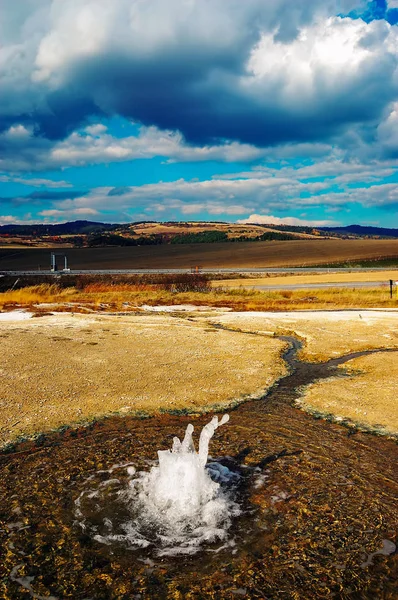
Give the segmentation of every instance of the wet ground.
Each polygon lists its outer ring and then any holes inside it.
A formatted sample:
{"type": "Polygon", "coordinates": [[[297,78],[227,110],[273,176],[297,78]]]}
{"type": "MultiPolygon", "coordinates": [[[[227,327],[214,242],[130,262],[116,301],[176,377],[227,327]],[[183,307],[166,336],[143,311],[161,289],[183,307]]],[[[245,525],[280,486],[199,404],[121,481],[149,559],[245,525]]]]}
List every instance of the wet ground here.
{"type": "Polygon", "coordinates": [[[231,422],[216,432],[210,447],[210,455],[241,475],[235,498],[243,510],[231,527],[231,540],[236,544],[218,551],[218,543],[191,557],[158,558],[151,549],[134,551],[121,547],[110,548],[95,541],[76,525],[73,512],[76,500],[92,474],[127,462],[144,471],[156,457],[156,450],[170,448],[173,436],[182,434],[188,422],[193,422],[196,432],[209,418],[165,415],[143,420],[128,417],[107,419],[85,428],[48,435],[15,448],[11,453],[0,455],[1,482],[0,487],[0,597],[5,599],[36,598],[71,598],[75,600],[146,599],[254,598],[307,600],[330,597],[338,599],[398,599],[398,555],[396,551],[398,532],[398,446],[394,440],[378,437],[312,417],[292,405],[301,386],[333,373],[333,368],[357,354],[321,365],[296,363],[294,347],[286,357],[294,372],[279,383],[264,400],[245,403],[231,412],[231,422]]]}

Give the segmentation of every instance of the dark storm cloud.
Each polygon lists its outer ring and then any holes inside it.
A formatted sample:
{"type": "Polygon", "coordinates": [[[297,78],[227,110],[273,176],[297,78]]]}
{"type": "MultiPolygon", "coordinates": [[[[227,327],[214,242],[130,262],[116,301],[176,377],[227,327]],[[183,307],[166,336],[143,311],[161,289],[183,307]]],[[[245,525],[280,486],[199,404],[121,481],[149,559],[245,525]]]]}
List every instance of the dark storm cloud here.
{"type": "Polygon", "coordinates": [[[132,188],[127,186],[123,186],[121,187],[117,187],[113,188],[108,192],[108,196],[121,196],[126,194],[130,192],[132,188]]]}
{"type": "Polygon", "coordinates": [[[281,141],[319,137],[314,127],[308,132],[308,121],[304,123],[266,99],[261,107],[239,89],[237,79],[240,73],[224,72],[213,75],[196,63],[194,57],[186,56],[160,59],[157,55],[152,61],[136,63],[124,57],[104,56],[88,61],[76,69],[74,76],[75,83],[88,85],[92,90],[98,104],[104,105],[104,111],[113,111],[139,121],[145,125],[155,124],[161,129],[180,130],[189,142],[198,144],[215,143],[221,139],[230,139],[250,143],[266,145],[281,141]]]}
{"type": "MultiPolygon", "coordinates": [[[[144,3],[131,0],[98,1],[78,0],[72,3],[46,0],[51,16],[39,35],[29,54],[22,45],[19,53],[9,46],[9,63],[5,63],[4,98],[0,103],[0,121],[5,132],[15,123],[31,125],[34,138],[62,139],[93,115],[119,114],[144,124],[182,132],[189,143],[213,144],[221,140],[234,140],[259,146],[331,139],[356,123],[372,123],[380,119],[387,105],[396,97],[397,33],[385,21],[341,19],[328,19],[343,9],[347,12],[362,2],[349,1],[299,0],[293,3],[283,0],[268,3],[261,0],[238,1],[198,0],[183,5],[177,0],[148,0],[144,3]]],[[[12,3],[6,2],[8,11],[12,11],[12,3]]]]}
{"type": "Polygon", "coordinates": [[[42,190],[44,191],[36,191],[26,195],[22,196],[0,197],[0,205],[7,206],[5,205],[16,206],[32,204],[37,205],[46,204],[50,201],[55,201],[72,200],[84,196],[85,192],[77,191],[61,191],[59,192],[42,190]]]}
{"type": "Polygon", "coordinates": [[[75,199],[84,196],[85,192],[79,191],[62,191],[58,192],[54,191],[35,191],[26,196],[27,199],[55,200],[75,199]]]}
{"type": "Polygon", "coordinates": [[[52,93],[47,96],[48,111],[44,112],[38,111],[29,116],[36,125],[36,134],[42,135],[51,140],[62,139],[87,120],[89,116],[96,115],[102,115],[101,111],[91,98],[86,93],[84,96],[77,94],[75,95],[71,89],[63,89],[52,93]]]}
{"type": "MultiPolygon", "coordinates": [[[[286,91],[290,84],[291,73],[282,74],[280,78],[261,79],[245,72],[245,65],[240,63],[237,56],[228,58],[229,63],[214,60],[209,64],[203,55],[199,62],[196,56],[186,52],[182,55],[157,55],[137,62],[126,56],[109,55],[93,58],[76,66],[73,77],[74,85],[90,87],[97,104],[107,112],[114,111],[137,120],[147,125],[154,124],[163,129],[180,129],[189,142],[202,144],[213,143],[223,138],[264,146],[290,141],[310,141],[326,139],[354,123],[370,122],[380,116],[386,105],[396,97],[397,91],[393,76],[397,66],[397,57],[387,49],[386,36],[390,33],[378,24],[363,34],[363,43],[369,54],[359,69],[350,70],[347,56],[347,71],[342,65],[340,77],[336,78],[327,61],[315,66],[311,94],[307,92],[305,83],[297,86],[297,94],[289,95],[286,91]]],[[[278,46],[282,60],[290,45],[278,46]]],[[[335,28],[344,30],[337,21],[335,28]]]]}
{"type": "Polygon", "coordinates": [[[100,116],[104,113],[95,104],[91,98],[83,97],[79,95],[75,95],[69,90],[60,90],[47,94],[45,110],[37,108],[28,113],[21,113],[18,117],[12,116],[0,117],[0,133],[5,131],[16,122],[32,128],[35,137],[39,138],[43,137],[50,140],[54,140],[63,139],[77,127],[87,122],[88,118],[94,115],[100,116]]]}

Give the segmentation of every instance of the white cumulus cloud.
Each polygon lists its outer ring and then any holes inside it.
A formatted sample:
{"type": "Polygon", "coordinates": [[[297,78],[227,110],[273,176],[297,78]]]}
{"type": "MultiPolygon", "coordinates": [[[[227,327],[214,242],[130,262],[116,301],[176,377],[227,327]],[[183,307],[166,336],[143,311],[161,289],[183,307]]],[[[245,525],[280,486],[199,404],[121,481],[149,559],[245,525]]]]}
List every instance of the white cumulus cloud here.
{"type": "Polygon", "coordinates": [[[267,224],[280,225],[321,227],[322,226],[332,226],[337,224],[337,222],[332,220],[308,220],[299,218],[291,217],[285,217],[281,218],[270,215],[264,215],[252,214],[247,218],[236,221],[241,224],[267,224]]]}

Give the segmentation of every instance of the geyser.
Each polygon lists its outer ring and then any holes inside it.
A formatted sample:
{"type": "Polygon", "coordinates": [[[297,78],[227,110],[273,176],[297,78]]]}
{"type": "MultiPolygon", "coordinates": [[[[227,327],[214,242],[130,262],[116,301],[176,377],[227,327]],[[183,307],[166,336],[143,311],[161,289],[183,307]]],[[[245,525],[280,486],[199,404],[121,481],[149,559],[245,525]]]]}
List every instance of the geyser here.
{"type": "Polygon", "coordinates": [[[224,415],[220,421],[215,416],[202,430],[199,441],[199,452],[195,451],[192,435],[195,427],[187,425],[184,440],[174,437],[172,449],[158,451],[159,463],[149,471],[137,473],[132,466],[116,465],[107,472],[112,476],[99,484],[91,475],[89,489],[84,490],[76,501],[76,516],[81,527],[93,536],[96,541],[109,545],[122,545],[131,549],[152,547],[156,555],[195,554],[205,543],[222,542],[221,547],[234,544],[227,538],[232,517],[240,513],[239,507],[232,499],[233,484],[237,481],[238,475],[219,463],[213,462],[207,465],[209,442],[218,427],[228,422],[230,416],[224,415]],[[115,472],[121,470],[121,477],[115,478],[115,472]]]}

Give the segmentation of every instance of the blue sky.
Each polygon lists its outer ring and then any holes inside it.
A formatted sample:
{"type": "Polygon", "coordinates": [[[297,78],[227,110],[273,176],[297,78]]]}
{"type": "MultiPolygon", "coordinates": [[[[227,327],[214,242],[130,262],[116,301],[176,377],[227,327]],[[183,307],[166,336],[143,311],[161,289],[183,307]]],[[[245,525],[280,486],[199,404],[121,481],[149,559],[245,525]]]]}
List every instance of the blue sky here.
{"type": "Polygon", "coordinates": [[[53,223],[79,219],[113,222],[144,220],[205,220],[324,225],[356,223],[398,227],[398,0],[294,0],[257,0],[69,0],[2,0],[0,31],[0,224],[44,222],[53,223]]]}

